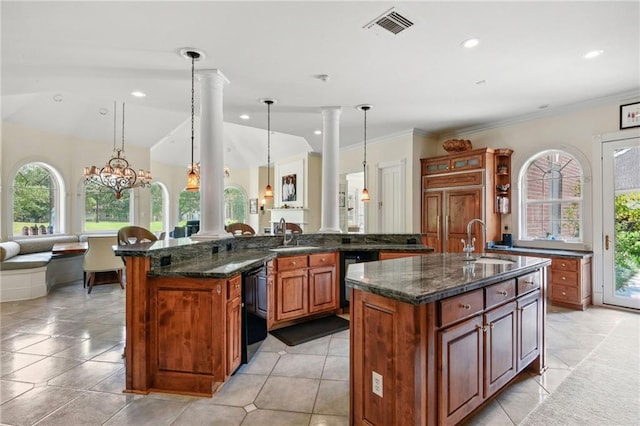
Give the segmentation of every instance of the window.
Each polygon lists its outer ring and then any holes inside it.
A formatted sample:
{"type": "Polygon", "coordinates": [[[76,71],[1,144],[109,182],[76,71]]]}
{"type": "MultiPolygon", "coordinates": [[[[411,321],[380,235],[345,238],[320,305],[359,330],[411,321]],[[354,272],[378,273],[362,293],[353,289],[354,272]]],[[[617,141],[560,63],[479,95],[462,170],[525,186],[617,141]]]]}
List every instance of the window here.
{"type": "Polygon", "coordinates": [[[179,222],[178,226],[182,227],[186,225],[187,220],[198,220],[200,217],[200,191],[189,192],[191,191],[182,191],[179,196],[179,222]]]}
{"type": "Polygon", "coordinates": [[[152,184],[150,188],[151,200],[150,230],[153,232],[160,232],[168,228],[167,220],[168,200],[166,187],[162,184],[157,182],[152,184]]]}
{"type": "Polygon", "coordinates": [[[130,207],[131,191],[123,191],[122,196],[118,201],[113,191],[102,186],[90,183],[85,186],[85,204],[84,231],[91,232],[116,231],[122,227],[130,225],[130,207]]]}
{"type": "Polygon", "coordinates": [[[49,166],[43,163],[29,163],[24,165],[17,171],[13,183],[13,235],[32,235],[57,233],[62,232],[61,226],[64,222],[61,217],[61,210],[60,189],[62,181],[58,173],[49,166]]]}
{"type": "Polygon", "coordinates": [[[245,192],[241,188],[235,187],[227,187],[224,191],[225,217],[225,226],[235,222],[246,223],[246,214],[248,202],[245,192]]]}
{"type": "Polygon", "coordinates": [[[525,164],[521,178],[521,227],[520,231],[521,239],[554,240],[569,242],[582,242],[583,180],[583,170],[576,158],[566,152],[559,150],[549,150],[536,155],[525,164]]]}

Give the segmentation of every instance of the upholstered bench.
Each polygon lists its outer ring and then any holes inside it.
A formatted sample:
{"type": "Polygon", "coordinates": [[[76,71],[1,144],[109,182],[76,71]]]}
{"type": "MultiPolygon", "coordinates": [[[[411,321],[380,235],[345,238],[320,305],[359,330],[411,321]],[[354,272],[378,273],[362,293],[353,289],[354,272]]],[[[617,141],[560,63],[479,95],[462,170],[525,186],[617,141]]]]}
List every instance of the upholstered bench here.
{"type": "Polygon", "coordinates": [[[54,285],[82,279],[82,255],[53,257],[51,251],[55,243],[77,242],[81,239],[76,235],[54,235],[52,236],[41,236],[10,241],[0,243],[0,302],[31,299],[45,296],[54,285]]]}

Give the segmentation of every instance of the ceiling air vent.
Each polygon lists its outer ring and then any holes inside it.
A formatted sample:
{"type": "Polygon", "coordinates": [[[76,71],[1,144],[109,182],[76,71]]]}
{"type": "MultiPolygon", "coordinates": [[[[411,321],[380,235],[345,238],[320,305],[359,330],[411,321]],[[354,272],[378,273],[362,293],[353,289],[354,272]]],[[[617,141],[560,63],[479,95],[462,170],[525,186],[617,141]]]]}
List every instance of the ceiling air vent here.
{"type": "Polygon", "coordinates": [[[414,23],[398,12],[395,8],[392,8],[387,11],[364,26],[363,28],[376,30],[377,33],[391,35],[396,35],[400,33],[415,24],[414,23]]]}

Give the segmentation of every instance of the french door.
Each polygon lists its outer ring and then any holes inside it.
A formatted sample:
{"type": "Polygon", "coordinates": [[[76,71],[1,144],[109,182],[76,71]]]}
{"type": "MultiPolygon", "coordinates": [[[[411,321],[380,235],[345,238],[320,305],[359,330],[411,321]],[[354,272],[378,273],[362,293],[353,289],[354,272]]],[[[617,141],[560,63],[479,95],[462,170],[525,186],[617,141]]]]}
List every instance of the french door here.
{"type": "Polygon", "coordinates": [[[602,143],[602,163],[603,231],[604,239],[603,262],[604,278],[603,299],[604,303],[631,308],[640,309],[640,142],[640,137],[602,143]]]}

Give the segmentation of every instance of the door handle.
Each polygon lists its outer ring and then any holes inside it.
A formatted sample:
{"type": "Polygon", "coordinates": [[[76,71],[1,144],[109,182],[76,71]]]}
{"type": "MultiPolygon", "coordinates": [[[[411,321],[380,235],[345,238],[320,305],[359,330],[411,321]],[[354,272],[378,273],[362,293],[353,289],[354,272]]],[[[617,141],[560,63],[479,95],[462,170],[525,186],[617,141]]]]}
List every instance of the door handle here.
{"type": "Polygon", "coordinates": [[[609,250],[610,243],[610,239],[609,235],[605,235],[605,250],[609,250]]]}

